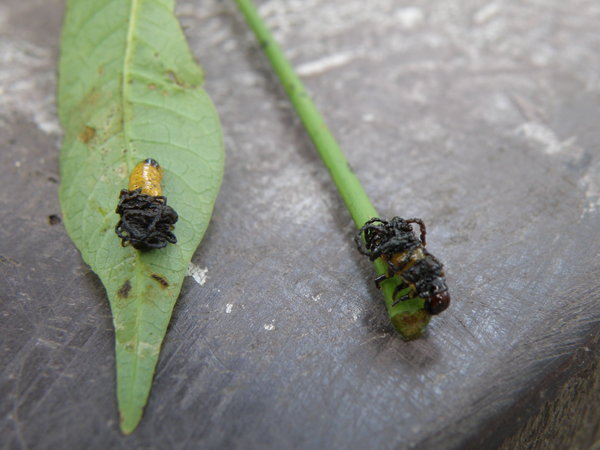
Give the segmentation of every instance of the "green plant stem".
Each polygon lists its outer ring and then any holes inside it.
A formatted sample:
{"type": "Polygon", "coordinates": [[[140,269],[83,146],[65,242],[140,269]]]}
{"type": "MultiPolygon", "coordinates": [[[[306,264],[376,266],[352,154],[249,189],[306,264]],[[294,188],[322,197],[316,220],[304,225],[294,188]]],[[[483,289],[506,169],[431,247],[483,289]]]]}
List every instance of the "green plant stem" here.
{"type": "MultiPolygon", "coordinates": [[[[252,29],[284,88],[334,182],[358,229],[370,218],[378,217],[378,213],[368,197],[360,182],[350,167],[346,158],[317,108],[311,99],[302,83],[265,24],[260,17],[251,0],[234,0],[252,29]]],[[[410,339],[419,336],[429,320],[429,315],[423,312],[423,299],[416,298],[393,305],[392,294],[399,281],[395,278],[382,283],[382,289],[390,318],[398,330],[405,338],[410,339]]],[[[379,259],[374,262],[376,274],[380,275],[387,272],[387,265],[379,259]]]]}

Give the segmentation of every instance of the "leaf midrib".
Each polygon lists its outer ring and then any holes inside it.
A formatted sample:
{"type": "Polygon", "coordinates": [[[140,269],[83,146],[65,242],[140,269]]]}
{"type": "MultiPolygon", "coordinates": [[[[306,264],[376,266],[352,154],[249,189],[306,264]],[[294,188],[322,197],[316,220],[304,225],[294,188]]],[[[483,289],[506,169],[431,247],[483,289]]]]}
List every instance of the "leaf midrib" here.
{"type": "MultiPolygon", "coordinates": [[[[127,151],[126,163],[127,167],[127,173],[130,173],[134,165],[130,136],[130,125],[132,118],[131,102],[129,101],[130,71],[132,64],[135,46],[134,34],[136,29],[140,0],[131,0],[131,5],[125,47],[125,51],[122,74],[122,125],[125,144],[127,151]]],[[[133,366],[132,375],[125,391],[127,400],[123,404],[123,408],[131,408],[134,395],[135,380],[137,379],[139,339],[140,308],[141,302],[138,297],[136,304],[136,312],[134,328],[134,337],[133,366]]],[[[133,283],[134,288],[139,286],[139,277],[141,273],[141,266],[144,264],[141,259],[139,252],[135,251],[134,270],[135,281],[133,283]]]]}
{"type": "Polygon", "coordinates": [[[137,23],[137,16],[139,8],[140,0],[131,0],[131,5],[129,17],[125,52],[123,64],[122,79],[122,109],[123,131],[127,153],[127,172],[129,174],[134,164],[132,160],[133,156],[129,137],[130,133],[129,124],[132,118],[131,109],[127,106],[131,104],[128,100],[129,96],[130,74],[129,68],[131,68],[134,51],[134,34],[137,23]]]}

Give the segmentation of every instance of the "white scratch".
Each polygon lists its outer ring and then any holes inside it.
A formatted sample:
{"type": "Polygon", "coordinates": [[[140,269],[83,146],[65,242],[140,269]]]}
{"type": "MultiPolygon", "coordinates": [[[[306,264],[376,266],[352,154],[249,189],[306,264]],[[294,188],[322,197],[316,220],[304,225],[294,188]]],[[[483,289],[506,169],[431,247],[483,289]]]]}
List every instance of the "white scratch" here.
{"type": "Polygon", "coordinates": [[[44,339],[40,337],[40,338],[37,339],[37,343],[40,344],[53,348],[58,348],[59,344],[55,342],[50,340],[44,339]]]}
{"type": "Polygon", "coordinates": [[[399,21],[402,27],[406,29],[413,29],[422,24],[424,20],[424,14],[422,10],[417,7],[411,6],[409,7],[401,8],[396,11],[395,16],[399,21]]]}
{"type": "Polygon", "coordinates": [[[322,73],[326,71],[346,64],[356,56],[352,53],[346,52],[348,53],[339,53],[331,55],[309,62],[299,65],[296,70],[300,76],[310,76],[322,73]]]}
{"type": "Polygon", "coordinates": [[[480,9],[474,14],[473,19],[476,24],[481,24],[487,21],[497,14],[500,10],[499,4],[494,3],[489,3],[480,9]]]}
{"type": "Polygon", "coordinates": [[[550,46],[546,46],[538,49],[534,52],[530,56],[532,62],[535,66],[542,67],[552,63],[556,58],[556,53],[554,49],[550,46]]]}
{"type": "Polygon", "coordinates": [[[226,308],[225,312],[226,314],[230,314],[232,312],[233,304],[226,304],[226,308]]]}
{"type": "Polygon", "coordinates": [[[581,179],[581,184],[583,184],[585,191],[586,204],[582,213],[581,218],[586,214],[593,213],[600,209],[600,185],[597,181],[599,177],[600,169],[598,172],[590,171],[584,175],[581,179]]]}
{"type": "Polygon", "coordinates": [[[361,116],[361,117],[363,121],[369,123],[374,121],[375,119],[375,118],[374,114],[370,113],[366,113],[361,116]]]}
{"type": "Polygon", "coordinates": [[[418,434],[421,430],[421,426],[417,424],[411,426],[411,430],[414,434],[418,434]]]}
{"type": "Polygon", "coordinates": [[[264,324],[263,327],[265,330],[270,331],[274,330],[275,328],[275,326],[273,322],[269,324],[264,324]]]}
{"type": "Polygon", "coordinates": [[[357,322],[358,319],[363,312],[363,310],[359,307],[355,305],[348,305],[348,308],[353,322],[357,322]]]}
{"type": "Polygon", "coordinates": [[[320,299],[321,298],[321,294],[318,294],[314,296],[311,296],[311,299],[316,302],[318,302],[320,299]]]}
{"type": "Polygon", "coordinates": [[[193,263],[190,263],[186,275],[192,277],[201,286],[205,284],[208,278],[207,274],[208,270],[207,268],[202,268],[198,266],[193,263]]]}
{"type": "Polygon", "coordinates": [[[538,122],[527,122],[518,127],[517,133],[523,135],[532,142],[538,145],[546,154],[551,155],[560,152],[563,148],[563,143],[559,140],[554,131],[543,124],[538,122]]]}

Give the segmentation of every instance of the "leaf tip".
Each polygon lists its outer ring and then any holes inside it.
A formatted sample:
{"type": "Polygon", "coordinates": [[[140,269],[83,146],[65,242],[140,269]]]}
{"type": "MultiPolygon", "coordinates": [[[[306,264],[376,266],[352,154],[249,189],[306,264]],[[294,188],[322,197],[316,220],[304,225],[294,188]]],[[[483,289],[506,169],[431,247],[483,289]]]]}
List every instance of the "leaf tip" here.
{"type": "Polygon", "coordinates": [[[136,429],[138,425],[141,420],[142,414],[142,410],[127,411],[126,413],[123,409],[119,409],[120,421],[120,427],[122,434],[126,435],[130,435],[136,429]]]}

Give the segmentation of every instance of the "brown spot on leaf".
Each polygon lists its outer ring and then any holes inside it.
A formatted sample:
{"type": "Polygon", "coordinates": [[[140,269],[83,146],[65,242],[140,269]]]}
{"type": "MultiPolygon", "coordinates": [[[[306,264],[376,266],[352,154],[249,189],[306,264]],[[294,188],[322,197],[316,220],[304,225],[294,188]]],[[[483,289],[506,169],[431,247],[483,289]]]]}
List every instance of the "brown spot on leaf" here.
{"type": "Polygon", "coordinates": [[[151,274],[151,278],[152,278],[160,284],[162,288],[167,288],[169,285],[168,280],[167,282],[166,278],[161,275],[154,273],[151,274]]]}
{"type": "Polygon", "coordinates": [[[157,89],[156,88],[156,85],[153,83],[148,84],[148,89],[153,90],[157,89]]]}
{"type": "Polygon", "coordinates": [[[128,298],[129,294],[131,290],[131,285],[130,280],[126,280],[118,291],[117,294],[120,298],[128,298]]]}
{"type": "Polygon", "coordinates": [[[82,100],[79,105],[84,108],[88,106],[95,105],[101,97],[101,95],[96,88],[94,88],[88,92],[82,100]]]}
{"type": "Polygon", "coordinates": [[[85,126],[83,130],[80,134],[79,136],[81,140],[85,143],[87,143],[96,136],[96,129],[94,128],[89,126],[85,126]]]}

